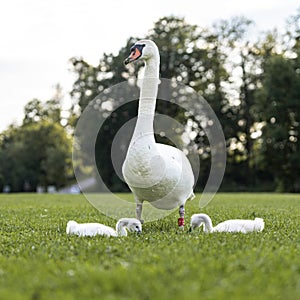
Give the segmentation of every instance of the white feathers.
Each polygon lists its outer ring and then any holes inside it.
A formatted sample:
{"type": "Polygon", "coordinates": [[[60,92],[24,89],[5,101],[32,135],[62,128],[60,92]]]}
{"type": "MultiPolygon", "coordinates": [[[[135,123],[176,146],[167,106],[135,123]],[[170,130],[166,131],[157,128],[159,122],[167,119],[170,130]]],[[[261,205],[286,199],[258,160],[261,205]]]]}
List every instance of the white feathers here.
{"type": "Polygon", "coordinates": [[[228,220],[221,223],[213,227],[211,219],[208,215],[204,214],[194,214],[191,218],[191,230],[202,225],[203,225],[205,232],[232,232],[230,233],[237,232],[245,233],[252,232],[261,232],[264,228],[264,223],[263,219],[259,218],[255,218],[254,220],[244,220],[240,219],[228,220]]]}
{"type": "Polygon", "coordinates": [[[156,142],[153,127],[159,80],[159,69],[160,61],[159,50],[153,41],[147,40],[141,40],[136,43],[135,46],[143,45],[142,55],[138,59],[145,60],[145,67],[143,70],[143,78],[139,80],[140,92],[138,115],[135,129],[127,153],[122,169],[122,171],[125,181],[132,191],[139,206],[137,217],[141,218],[141,205],[144,201],[148,201],[151,205],[158,209],[169,210],[185,204],[186,200],[193,196],[194,176],[190,162],[182,151],[174,147],[156,142]]]}
{"type": "Polygon", "coordinates": [[[142,226],[140,221],[134,218],[122,218],[117,222],[116,226],[116,230],[108,226],[98,223],[78,223],[72,220],[67,223],[66,232],[68,234],[75,234],[79,236],[94,236],[98,235],[110,237],[111,236],[115,237],[120,236],[127,236],[127,229],[130,231],[134,231],[139,233],[142,232],[142,226]]]}
{"type": "MultiPolygon", "coordinates": [[[[127,230],[139,233],[143,232],[142,231],[142,226],[141,222],[137,219],[133,218],[122,218],[117,222],[116,226],[116,230],[111,227],[98,223],[78,223],[72,220],[67,223],[66,232],[68,234],[74,234],[80,236],[88,236],[92,237],[98,235],[110,237],[111,236],[115,237],[120,236],[127,236],[127,230]]],[[[191,226],[190,230],[194,229],[203,225],[204,232],[228,232],[232,233],[237,232],[245,233],[252,232],[259,232],[263,231],[264,227],[264,220],[261,218],[256,218],[253,220],[248,220],[238,219],[228,220],[220,223],[214,227],[213,226],[211,219],[207,214],[194,214],[191,218],[190,226],[191,226]]]]}

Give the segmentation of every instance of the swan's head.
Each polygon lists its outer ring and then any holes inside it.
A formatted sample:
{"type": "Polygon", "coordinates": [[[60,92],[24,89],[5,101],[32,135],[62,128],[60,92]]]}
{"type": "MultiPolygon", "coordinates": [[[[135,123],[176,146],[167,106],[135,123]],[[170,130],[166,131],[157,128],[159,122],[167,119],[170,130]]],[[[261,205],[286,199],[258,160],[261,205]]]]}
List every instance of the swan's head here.
{"type": "Polygon", "coordinates": [[[126,65],[132,62],[139,60],[144,60],[146,61],[152,58],[156,58],[159,57],[159,53],[158,49],[156,45],[153,41],[149,40],[140,40],[135,43],[130,49],[130,53],[129,57],[125,59],[124,64],[126,65]]]}

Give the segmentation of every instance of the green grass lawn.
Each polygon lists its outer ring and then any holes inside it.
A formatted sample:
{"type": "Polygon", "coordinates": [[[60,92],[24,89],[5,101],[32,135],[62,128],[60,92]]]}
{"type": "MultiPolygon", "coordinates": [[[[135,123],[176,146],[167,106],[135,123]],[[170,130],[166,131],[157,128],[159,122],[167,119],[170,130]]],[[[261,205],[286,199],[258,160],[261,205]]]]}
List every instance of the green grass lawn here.
{"type": "MultiPolygon", "coordinates": [[[[177,229],[177,213],[172,214],[162,220],[144,224],[142,235],[131,234],[127,237],[118,238],[66,236],[65,231],[67,221],[73,219],[79,222],[98,222],[113,226],[115,221],[101,214],[89,204],[82,195],[46,195],[24,194],[0,195],[0,300],[29,299],[35,300],[42,299],[166,299],[257,299],[300,299],[300,195],[274,194],[244,194],[219,194],[201,211],[211,216],[214,224],[227,219],[263,217],[265,221],[265,229],[262,233],[240,234],[219,233],[205,234],[199,230],[188,234],[188,225],[183,233],[177,229]]],[[[199,196],[185,206],[187,222],[192,214],[200,212],[198,205],[199,196]]]]}

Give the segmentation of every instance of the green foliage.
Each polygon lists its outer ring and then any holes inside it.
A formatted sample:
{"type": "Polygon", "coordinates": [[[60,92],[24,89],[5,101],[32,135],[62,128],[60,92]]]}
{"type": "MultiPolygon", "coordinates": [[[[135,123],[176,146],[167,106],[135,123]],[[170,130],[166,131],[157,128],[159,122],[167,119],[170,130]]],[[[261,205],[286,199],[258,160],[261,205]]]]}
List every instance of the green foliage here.
{"type": "Polygon", "coordinates": [[[61,125],[52,122],[44,121],[37,122],[26,124],[20,127],[12,127],[1,134],[1,141],[0,145],[1,151],[0,162],[0,174],[2,174],[3,184],[11,186],[12,191],[35,191],[38,185],[45,187],[48,185],[54,185],[58,187],[63,186],[67,181],[68,176],[70,176],[71,162],[71,141],[64,129],[61,125]]]}
{"type": "Polygon", "coordinates": [[[134,42],[134,38],[130,38],[125,46],[120,49],[118,55],[108,54],[104,54],[100,60],[99,65],[95,67],[89,64],[82,58],[74,57],[69,60],[73,67],[72,70],[75,74],[77,78],[73,84],[73,88],[70,95],[76,100],[81,112],[85,109],[89,102],[93,100],[98,94],[107,88],[124,81],[128,78],[130,74],[124,65],[123,61],[128,55],[128,51],[134,42]]]}
{"type": "MultiPolygon", "coordinates": [[[[223,190],[273,190],[293,192],[300,192],[299,124],[300,106],[300,45],[299,30],[300,10],[288,19],[286,32],[281,34],[276,30],[260,35],[255,41],[248,39],[248,31],[253,22],[243,17],[234,17],[228,20],[220,20],[210,27],[204,28],[189,23],[183,18],[172,16],[164,17],[157,20],[144,38],[153,39],[159,47],[161,56],[160,76],[190,86],[207,100],[216,114],[222,126],[227,146],[227,166],[223,186],[223,190]]],[[[106,89],[124,81],[134,82],[142,65],[138,64],[125,67],[123,61],[128,56],[131,45],[140,38],[130,37],[117,54],[103,54],[96,66],[91,65],[82,58],[74,57],[70,61],[76,77],[71,94],[73,102],[68,119],[62,120],[61,101],[63,97],[61,87],[57,84],[55,97],[44,103],[35,98],[25,106],[23,123],[21,127],[11,126],[0,136],[0,190],[7,184],[11,185],[15,191],[23,190],[30,182],[31,190],[38,184],[50,184],[63,185],[71,173],[70,166],[70,141],[68,137],[73,131],[80,115],[92,100],[96,99],[95,110],[105,121],[99,132],[95,147],[97,165],[104,182],[114,191],[128,191],[126,184],[119,179],[115,171],[110,157],[113,139],[123,125],[135,117],[137,113],[137,99],[124,105],[122,95],[116,95],[112,100],[98,95],[106,89]],[[57,142],[54,134],[50,134],[48,130],[59,131],[57,142]]],[[[196,151],[199,155],[201,163],[200,176],[195,188],[202,191],[210,170],[210,161],[211,149],[198,113],[184,111],[179,105],[158,99],[156,111],[179,121],[190,134],[189,142],[184,145],[187,151],[196,151]]],[[[120,157],[124,157],[131,137],[121,136],[120,157]]],[[[156,140],[163,143],[172,144],[167,138],[157,135],[156,140]]],[[[84,169],[79,160],[74,167],[84,169]]],[[[182,103],[189,103],[190,99],[186,96],[182,103]]],[[[184,132],[178,132],[178,141],[184,132]]],[[[89,141],[88,132],[85,139],[89,141]]]]}
{"type": "MultiPolygon", "coordinates": [[[[154,40],[160,49],[161,59],[160,73],[162,78],[175,79],[180,83],[189,85],[207,100],[217,115],[225,133],[226,139],[230,139],[237,126],[234,119],[228,96],[224,85],[230,78],[225,66],[228,55],[225,50],[231,40],[242,37],[239,32],[240,26],[244,32],[250,21],[242,18],[235,18],[232,23],[221,22],[220,26],[215,25],[214,29],[201,29],[197,26],[188,24],[184,19],[172,16],[159,19],[146,37],[154,40]]],[[[125,46],[121,48],[117,56],[109,55],[104,55],[97,67],[90,65],[82,59],[75,58],[71,60],[77,79],[74,84],[72,94],[83,112],[87,104],[106,88],[127,79],[134,77],[141,65],[125,68],[123,62],[124,58],[128,56],[130,47],[137,39],[130,38],[125,46]]],[[[101,106],[102,101],[100,96],[99,100],[100,104],[97,108],[101,114],[109,116],[100,131],[96,147],[97,164],[106,184],[113,190],[126,189],[125,185],[116,177],[110,159],[111,143],[118,130],[129,120],[136,116],[137,108],[137,103],[133,102],[119,109],[108,111],[101,106]]],[[[210,148],[198,115],[187,113],[175,105],[167,105],[165,101],[158,100],[156,110],[157,112],[172,117],[185,126],[189,126],[195,137],[186,148],[192,148],[195,142],[202,153],[201,182],[198,183],[198,188],[203,188],[206,176],[209,172],[210,164],[210,148]]],[[[117,97],[113,101],[113,107],[119,107],[120,103],[117,97]]],[[[157,141],[162,142],[161,138],[157,135],[157,141]]],[[[164,144],[170,142],[163,139],[164,144]]],[[[186,98],[186,103],[190,100],[186,98]]]]}
{"type": "MultiPolygon", "coordinates": [[[[299,284],[300,277],[299,254],[299,227],[300,199],[298,195],[278,194],[220,194],[202,211],[210,215],[215,224],[227,219],[263,217],[266,225],[264,232],[249,234],[205,234],[198,229],[188,234],[188,225],[183,232],[177,229],[177,211],[164,219],[144,224],[142,235],[131,234],[123,238],[107,238],[103,237],[81,238],[66,235],[65,230],[67,221],[73,219],[79,222],[100,222],[114,227],[115,221],[106,217],[93,208],[81,195],[18,195],[0,195],[1,218],[0,223],[0,299],[7,299],[125,299],[257,299],[298,299],[300,295],[299,284]]],[[[199,212],[197,199],[187,203],[186,212],[187,222],[192,214],[199,212]]],[[[123,195],[122,198],[132,199],[132,195],[123,195]]]]}
{"type": "Polygon", "coordinates": [[[280,55],[275,55],[266,61],[264,65],[265,69],[263,83],[263,87],[260,91],[260,96],[258,105],[261,109],[261,119],[265,124],[263,131],[264,138],[262,142],[261,151],[264,159],[261,163],[261,167],[268,169],[273,173],[277,182],[277,188],[281,191],[299,191],[299,180],[300,164],[299,153],[300,149],[299,132],[300,102],[300,82],[299,65],[296,60],[288,59],[280,55]]]}
{"type": "Polygon", "coordinates": [[[60,123],[62,119],[61,116],[62,109],[61,108],[61,104],[63,96],[62,95],[62,88],[58,83],[55,87],[55,95],[49,100],[44,103],[38,99],[34,99],[30,101],[25,105],[24,110],[24,114],[23,125],[36,122],[43,120],[47,120],[56,123],[60,123]]]}
{"type": "Polygon", "coordinates": [[[60,85],[55,85],[55,95],[49,100],[44,103],[38,99],[34,99],[28,102],[24,108],[24,117],[22,126],[11,126],[5,131],[0,134],[0,189],[2,192],[4,186],[9,186],[12,191],[36,191],[37,186],[41,186],[45,188],[49,185],[60,187],[67,183],[68,178],[72,177],[71,158],[71,139],[65,127],[62,126],[62,110],[61,106],[62,98],[62,90],[60,85]]]}
{"type": "Polygon", "coordinates": [[[297,14],[289,19],[287,25],[288,25],[286,34],[280,37],[276,31],[272,34],[268,34],[264,42],[261,46],[261,53],[263,57],[261,83],[255,94],[255,113],[259,122],[264,125],[262,129],[262,136],[259,140],[259,146],[257,150],[258,162],[258,168],[268,171],[273,175],[277,191],[299,192],[300,188],[299,174],[300,166],[299,152],[300,148],[299,134],[300,114],[300,74],[299,65],[300,61],[299,24],[300,15],[298,10],[297,14]]]}

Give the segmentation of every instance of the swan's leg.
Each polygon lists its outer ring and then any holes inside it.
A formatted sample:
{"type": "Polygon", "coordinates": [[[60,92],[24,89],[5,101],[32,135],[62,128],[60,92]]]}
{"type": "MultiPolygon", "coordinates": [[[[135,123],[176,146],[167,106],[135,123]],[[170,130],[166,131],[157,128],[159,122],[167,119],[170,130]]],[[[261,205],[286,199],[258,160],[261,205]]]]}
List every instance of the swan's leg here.
{"type": "Polygon", "coordinates": [[[184,223],[184,216],[185,212],[184,205],[181,205],[179,208],[179,213],[180,217],[178,219],[178,225],[180,229],[183,229],[185,224],[184,223]]]}
{"type": "Polygon", "coordinates": [[[141,220],[142,212],[142,208],[143,204],[141,202],[137,202],[136,205],[136,218],[141,221],[142,224],[143,222],[142,218],[141,220]]]}

